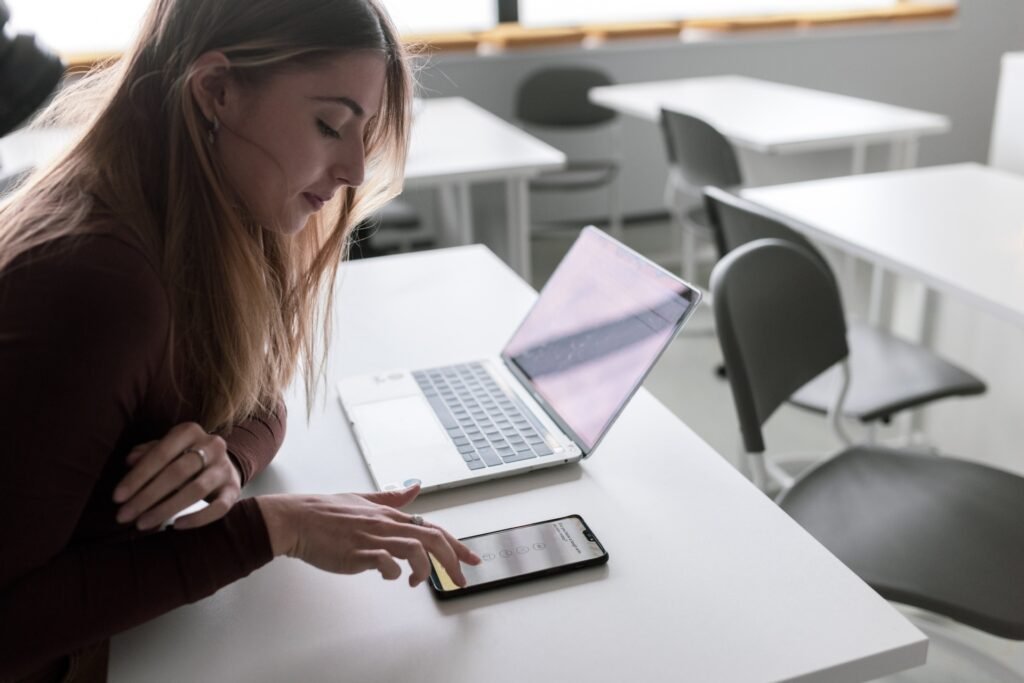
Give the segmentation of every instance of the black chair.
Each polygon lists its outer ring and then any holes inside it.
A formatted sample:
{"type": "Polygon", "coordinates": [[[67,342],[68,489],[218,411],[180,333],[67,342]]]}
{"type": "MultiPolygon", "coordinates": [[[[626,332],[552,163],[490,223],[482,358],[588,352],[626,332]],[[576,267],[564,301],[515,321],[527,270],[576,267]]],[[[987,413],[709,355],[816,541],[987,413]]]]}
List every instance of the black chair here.
{"type": "Polygon", "coordinates": [[[10,11],[5,2],[0,0],[0,137],[7,135],[23,122],[45,102],[56,88],[64,73],[64,65],[58,57],[40,46],[33,35],[27,34],[11,35],[3,29],[10,17],[10,11]]]}
{"type": "MultiPolygon", "coordinates": [[[[0,0],[0,137],[5,136],[17,128],[45,103],[56,88],[64,73],[64,65],[58,57],[38,45],[34,36],[27,34],[12,35],[4,28],[10,17],[9,9],[4,1],[0,0]]],[[[0,197],[4,196],[27,176],[31,169],[3,170],[3,160],[0,158],[0,197]]]]}
{"type": "MultiPolygon", "coordinates": [[[[855,322],[849,324],[845,337],[850,349],[851,383],[843,405],[842,416],[860,421],[872,428],[880,422],[887,422],[895,413],[947,397],[976,395],[986,392],[985,384],[972,374],[943,359],[923,346],[906,341],[877,328],[855,322]]],[[[781,239],[800,247],[815,259],[836,290],[839,286],[825,258],[808,239],[791,227],[784,218],[720,188],[707,187],[704,194],[706,211],[720,252],[724,255],[752,241],[767,238],[781,239]]],[[[818,413],[828,413],[842,385],[842,368],[835,366],[812,378],[787,398],[793,404],[818,413]]],[[[838,419],[833,419],[837,434],[849,445],[849,440],[841,429],[838,419]]]]}
{"type": "Polygon", "coordinates": [[[662,109],[660,119],[669,167],[665,201],[678,224],[682,235],[682,276],[692,282],[697,275],[697,236],[711,236],[713,230],[701,200],[701,194],[705,186],[739,188],[744,181],[737,155],[731,143],[715,128],[701,119],[679,112],[662,109]]]}
{"type": "MultiPolygon", "coordinates": [[[[847,449],[804,474],[776,500],[784,510],[885,598],[927,610],[1004,638],[1024,638],[1024,478],[973,462],[884,448],[859,446],[847,449]]],[[[782,402],[808,380],[837,363],[845,365],[849,355],[846,325],[835,280],[816,255],[787,240],[765,239],[745,244],[726,255],[713,270],[714,312],[745,449],[764,474],[762,426],[782,402]]]]}
{"type": "MultiPolygon", "coordinates": [[[[352,237],[349,258],[355,260],[385,255],[393,252],[374,243],[378,233],[388,233],[407,234],[416,233],[421,225],[420,213],[412,206],[403,200],[395,198],[355,228],[352,237]]],[[[407,236],[403,250],[407,251],[412,248],[412,243],[407,236]]]]}
{"type": "MultiPolygon", "coordinates": [[[[551,67],[532,72],[518,87],[515,100],[516,118],[529,130],[543,136],[545,132],[602,133],[606,135],[619,118],[616,112],[590,102],[587,94],[591,88],[613,84],[612,80],[603,72],[587,67],[551,67]]],[[[529,182],[530,192],[545,193],[583,192],[606,188],[609,204],[609,231],[620,240],[622,236],[622,212],[618,185],[620,165],[617,139],[611,143],[612,148],[608,159],[570,159],[564,169],[543,173],[529,182]]],[[[616,131],[612,131],[613,138],[617,138],[616,131]]]]}

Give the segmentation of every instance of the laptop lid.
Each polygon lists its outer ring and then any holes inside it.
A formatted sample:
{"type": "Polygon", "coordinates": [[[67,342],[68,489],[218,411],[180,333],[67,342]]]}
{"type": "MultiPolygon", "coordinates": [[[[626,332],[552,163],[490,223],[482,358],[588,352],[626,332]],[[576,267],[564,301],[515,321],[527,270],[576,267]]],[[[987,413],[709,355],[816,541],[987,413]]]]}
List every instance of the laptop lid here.
{"type": "Polygon", "coordinates": [[[699,303],[701,292],[594,227],[585,228],[541,291],[539,297],[501,353],[502,360],[557,424],[578,444],[586,457],[595,448],[699,303]]]}

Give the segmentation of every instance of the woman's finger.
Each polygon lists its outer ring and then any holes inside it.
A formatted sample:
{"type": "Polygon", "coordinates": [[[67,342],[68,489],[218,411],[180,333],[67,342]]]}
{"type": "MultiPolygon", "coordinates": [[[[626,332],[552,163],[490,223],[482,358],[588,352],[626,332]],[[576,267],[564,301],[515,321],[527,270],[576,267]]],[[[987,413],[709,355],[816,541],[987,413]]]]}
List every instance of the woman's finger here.
{"type": "Polygon", "coordinates": [[[393,556],[407,561],[412,570],[409,580],[410,586],[418,585],[430,575],[430,562],[424,547],[417,539],[397,537],[386,538],[378,537],[368,537],[367,542],[371,545],[383,549],[393,556]]]}
{"type": "MultiPolygon", "coordinates": [[[[458,557],[453,547],[449,543],[445,533],[432,524],[426,523],[421,525],[408,522],[395,522],[389,519],[380,519],[373,526],[372,533],[381,537],[406,537],[415,539],[430,553],[434,555],[458,585],[465,585],[465,580],[458,557]]],[[[426,573],[429,574],[429,566],[426,573]]]]}
{"type": "MultiPolygon", "coordinates": [[[[140,491],[128,500],[119,510],[116,517],[118,522],[125,523],[132,521],[179,489],[203,471],[203,463],[195,453],[189,452],[184,454],[165,467],[161,472],[140,491]]],[[[212,489],[208,489],[199,499],[209,494],[212,489]]]]}
{"type": "MultiPolygon", "coordinates": [[[[153,445],[137,462],[116,487],[114,491],[114,501],[120,503],[130,499],[182,453],[186,449],[198,442],[205,440],[209,436],[197,425],[187,423],[173,428],[166,437],[153,445]]],[[[194,454],[190,457],[198,459],[194,454]]]]}
{"type": "Polygon", "coordinates": [[[225,488],[203,509],[177,518],[174,523],[174,528],[178,530],[185,530],[197,528],[206,525],[223,517],[231,508],[239,497],[239,492],[233,492],[225,488]]]}
{"type": "MultiPolygon", "coordinates": [[[[138,517],[137,526],[142,530],[154,528],[196,503],[204,500],[217,490],[221,488],[222,480],[216,473],[206,471],[176,492],[144,512],[138,517]]],[[[230,493],[230,485],[222,488],[230,493]]],[[[239,490],[235,488],[234,492],[237,499],[239,490]]]]}
{"type": "Polygon", "coordinates": [[[151,449],[154,445],[158,443],[157,441],[151,441],[135,446],[129,453],[125,459],[130,468],[135,465],[143,455],[151,449]]]}
{"type": "Polygon", "coordinates": [[[395,580],[401,576],[401,567],[386,550],[364,550],[355,552],[352,557],[352,573],[357,573],[369,570],[377,570],[385,580],[395,580]]]}
{"type": "Polygon", "coordinates": [[[477,554],[442,527],[426,522],[426,525],[435,528],[443,534],[451,547],[452,547],[458,559],[472,565],[478,565],[483,561],[477,554]]]}
{"type": "Polygon", "coordinates": [[[392,508],[400,508],[412,502],[419,495],[420,489],[420,485],[416,484],[405,489],[390,491],[378,492],[359,494],[362,498],[374,503],[392,508]]]}

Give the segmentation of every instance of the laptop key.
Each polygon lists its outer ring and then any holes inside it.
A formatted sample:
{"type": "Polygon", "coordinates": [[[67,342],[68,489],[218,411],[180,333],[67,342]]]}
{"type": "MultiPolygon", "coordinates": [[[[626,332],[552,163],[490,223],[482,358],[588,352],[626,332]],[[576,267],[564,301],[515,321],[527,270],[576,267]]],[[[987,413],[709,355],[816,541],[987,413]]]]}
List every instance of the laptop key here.
{"type": "Polygon", "coordinates": [[[458,445],[458,451],[463,455],[465,460],[467,455],[472,455],[470,456],[475,457],[476,448],[470,444],[458,445]]]}
{"type": "Polygon", "coordinates": [[[426,398],[446,429],[459,426],[452,416],[444,402],[434,396],[426,398]]]}
{"type": "Polygon", "coordinates": [[[536,458],[535,454],[528,452],[522,453],[516,453],[508,455],[503,455],[502,457],[505,463],[509,463],[536,458]]]}
{"type": "Polygon", "coordinates": [[[481,458],[486,464],[488,466],[496,466],[502,464],[501,458],[497,455],[493,449],[489,448],[482,448],[477,452],[481,458]]]}
{"type": "Polygon", "coordinates": [[[547,445],[534,446],[533,450],[537,455],[542,456],[551,455],[552,451],[547,445]]]}

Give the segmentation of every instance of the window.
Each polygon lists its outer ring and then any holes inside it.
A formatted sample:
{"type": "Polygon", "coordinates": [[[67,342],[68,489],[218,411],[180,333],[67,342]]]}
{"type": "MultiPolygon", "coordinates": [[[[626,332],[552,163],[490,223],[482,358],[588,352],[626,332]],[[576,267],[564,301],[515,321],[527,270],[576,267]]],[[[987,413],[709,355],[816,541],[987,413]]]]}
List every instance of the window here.
{"type": "MultiPolygon", "coordinates": [[[[23,32],[35,33],[43,43],[63,54],[113,53],[123,51],[132,39],[149,4],[149,0],[105,0],[101,3],[88,3],[77,0],[6,0],[11,12],[10,28],[23,32]]],[[[446,32],[476,32],[489,30],[498,23],[497,0],[383,0],[399,29],[404,34],[426,34],[446,32]]]]}
{"type": "Polygon", "coordinates": [[[588,0],[519,0],[519,22],[528,27],[574,26],[592,24],[656,21],[672,21],[710,17],[719,18],[813,12],[826,12],[888,8],[900,4],[899,0],[632,0],[628,2],[598,3],[588,0]]]}

